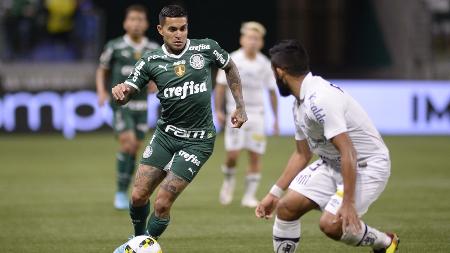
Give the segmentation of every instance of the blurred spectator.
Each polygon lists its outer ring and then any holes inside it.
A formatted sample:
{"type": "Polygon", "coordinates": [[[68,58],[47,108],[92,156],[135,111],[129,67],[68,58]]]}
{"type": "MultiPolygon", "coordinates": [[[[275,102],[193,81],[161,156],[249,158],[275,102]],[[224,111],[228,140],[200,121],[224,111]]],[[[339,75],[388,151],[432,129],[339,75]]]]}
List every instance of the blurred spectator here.
{"type": "Polygon", "coordinates": [[[4,14],[3,27],[4,25],[6,47],[5,50],[5,55],[6,59],[11,59],[19,57],[21,58],[25,58],[29,57],[29,53],[35,42],[36,36],[36,31],[35,26],[39,0],[1,0],[2,7],[4,14]]]}

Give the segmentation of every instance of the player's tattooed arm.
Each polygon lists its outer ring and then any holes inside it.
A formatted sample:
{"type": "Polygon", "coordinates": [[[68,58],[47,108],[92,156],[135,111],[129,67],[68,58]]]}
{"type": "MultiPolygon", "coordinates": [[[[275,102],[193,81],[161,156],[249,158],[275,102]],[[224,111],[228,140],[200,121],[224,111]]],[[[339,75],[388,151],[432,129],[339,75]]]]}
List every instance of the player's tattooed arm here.
{"type": "Polygon", "coordinates": [[[112,93],[114,100],[117,104],[122,105],[126,104],[130,100],[132,96],[137,90],[133,87],[125,83],[121,83],[119,84],[118,84],[112,88],[112,93]]]}
{"type": "Polygon", "coordinates": [[[247,120],[247,116],[244,103],[242,92],[242,87],[240,78],[238,70],[234,62],[230,59],[229,63],[227,65],[224,69],[226,76],[228,84],[236,104],[236,110],[232,114],[231,120],[234,128],[240,128],[247,120]]]}

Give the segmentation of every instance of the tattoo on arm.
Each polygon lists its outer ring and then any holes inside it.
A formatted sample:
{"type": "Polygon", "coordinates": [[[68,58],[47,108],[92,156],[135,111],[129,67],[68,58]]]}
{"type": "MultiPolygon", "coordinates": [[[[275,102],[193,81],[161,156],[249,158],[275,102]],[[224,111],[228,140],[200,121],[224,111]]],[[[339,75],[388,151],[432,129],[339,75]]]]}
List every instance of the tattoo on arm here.
{"type": "Polygon", "coordinates": [[[236,104],[236,107],[244,107],[244,103],[243,99],[241,82],[238,70],[234,62],[230,59],[230,61],[224,70],[225,70],[227,81],[232,94],[236,104]]]}

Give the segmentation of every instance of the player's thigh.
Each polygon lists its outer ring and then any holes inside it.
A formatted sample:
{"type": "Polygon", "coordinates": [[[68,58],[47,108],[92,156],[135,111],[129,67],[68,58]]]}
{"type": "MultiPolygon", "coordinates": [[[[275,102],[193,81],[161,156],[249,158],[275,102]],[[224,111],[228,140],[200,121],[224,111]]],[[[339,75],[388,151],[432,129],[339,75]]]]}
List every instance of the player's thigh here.
{"type": "Polygon", "coordinates": [[[192,181],[209,158],[213,152],[214,146],[214,139],[210,139],[202,142],[191,142],[183,144],[180,148],[174,155],[171,170],[174,174],[188,182],[192,181]]]}
{"type": "MultiPolygon", "coordinates": [[[[387,183],[390,171],[390,162],[388,159],[376,158],[358,165],[355,189],[355,208],[359,216],[361,217],[366,213],[373,202],[375,202],[384,190],[387,183]]],[[[336,191],[326,206],[325,210],[332,214],[336,214],[342,204],[344,192],[342,177],[340,176],[336,191]]]]}
{"type": "Polygon", "coordinates": [[[317,160],[308,166],[299,173],[294,179],[289,186],[290,190],[297,192],[302,195],[309,199],[318,205],[322,211],[328,203],[330,199],[336,191],[336,183],[334,178],[330,171],[329,166],[321,160],[317,160]]]}
{"type": "Polygon", "coordinates": [[[154,167],[163,170],[166,166],[171,160],[173,156],[173,146],[175,145],[171,139],[163,133],[158,130],[156,130],[144,150],[140,163],[154,167]]]}
{"type": "Polygon", "coordinates": [[[297,192],[292,190],[288,190],[288,191],[280,200],[277,205],[277,217],[280,219],[289,221],[298,219],[308,212],[313,209],[317,209],[318,205],[313,201],[309,199],[303,195],[297,192]]]}
{"type": "Polygon", "coordinates": [[[254,117],[245,123],[247,124],[245,133],[244,142],[244,146],[246,149],[259,154],[264,154],[266,149],[267,139],[265,134],[265,130],[264,119],[261,115],[254,115],[254,117]]]}
{"type": "Polygon", "coordinates": [[[153,167],[149,165],[140,164],[136,173],[133,187],[132,198],[133,202],[140,201],[146,201],[156,188],[162,181],[166,175],[166,172],[158,168],[153,167]]]}
{"type": "Polygon", "coordinates": [[[137,140],[142,141],[145,137],[145,136],[149,129],[147,119],[147,111],[136,111],[133,113],[134,125],[134,130],[136,137],[137,140]]]}
{"type": "Polygon", "coordinates": [[[227,125],[225,128],[224,138],[225,146],[225,150],[228,151],[238,151],[244,148],[244,133],[245,129],[232,128],[231,126],[227,125]]]}
{"type": "Polygon", "coordinates": [[[113,128],[116,135],[121,136],[119,135],[123,132],[131,131],[134,131],[134,128],[133,117],[131,113],[128,108],[118,107],[117,106],[114,110],[113,117],[113,128]]]}

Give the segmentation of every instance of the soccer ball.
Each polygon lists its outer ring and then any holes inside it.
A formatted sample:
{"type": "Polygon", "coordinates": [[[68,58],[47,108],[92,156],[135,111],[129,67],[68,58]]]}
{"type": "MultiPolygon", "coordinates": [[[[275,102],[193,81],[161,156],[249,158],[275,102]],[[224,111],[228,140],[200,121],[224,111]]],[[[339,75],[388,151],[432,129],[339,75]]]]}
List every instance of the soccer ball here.
{"type": "Polygon", "coordinates": [[[149,236],[136,236],[128,242],[126,247],[125,249],[125,253],[162,253],[161,247],[160,246],[157,242],[156,240],[149,236]]]}

